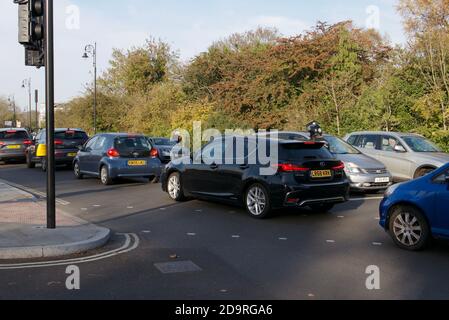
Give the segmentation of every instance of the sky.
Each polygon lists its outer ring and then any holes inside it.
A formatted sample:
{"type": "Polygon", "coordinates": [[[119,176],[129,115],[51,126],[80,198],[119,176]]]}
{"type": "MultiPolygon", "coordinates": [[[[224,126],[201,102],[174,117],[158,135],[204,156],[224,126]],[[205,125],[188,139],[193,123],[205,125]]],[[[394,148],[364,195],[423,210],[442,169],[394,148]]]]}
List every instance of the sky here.
{"type": "MultiPolygon", "coordinates": [[[[215,41],[226,37],[236,32],[242,32],[261,27],[275,27],[285,36],[297,35],[313,26],[318,20],[333,23],[345,20],[353,20],[358,27],[376,28],[383,35],[387,35],[393,44],[405,44],[405,37],[400,18],[396,11],[397,0],[259,0],[77,0],[55,0],[55,95],[57,103],[65,102],[81,94],[86,85],[93,81],[92,60],[82,60],[85,45],[97,42],[98,48],[98,69],[99,75],[107,69],[113,48],[125,49],[144,44],[146,38],[153,37],[170,43],[173,48],[178,51],[183,61],[188,61],[205,50],[215,41]]],[[[0,4],[0,37],[2,41],[0,53],[0,96],[5,98],[14,95],[16,104],[23,109],[28,107],[27,89],[22,88],[22,80],[31,78],[32,88],[40,90],[40,101],[44,103],[44,70],[24,66],[24,49],[17,41],[17,5],[11,0],[2,0],[0,4]]]]}

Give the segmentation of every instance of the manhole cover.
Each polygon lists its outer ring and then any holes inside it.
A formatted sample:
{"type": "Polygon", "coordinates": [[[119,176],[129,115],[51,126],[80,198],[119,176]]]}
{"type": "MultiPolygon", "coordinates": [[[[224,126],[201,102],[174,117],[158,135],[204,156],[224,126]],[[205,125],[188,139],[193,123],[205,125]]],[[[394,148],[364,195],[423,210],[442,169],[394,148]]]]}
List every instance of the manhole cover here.
{"type": "Polygon", "coordinates": [[[175,261],[177,262],[159,263],[154,264],[154,265],[161,273],[166,274],[180,273],[193,272],[197,272],[202,271],[202,269],[194,263],[191,261],[175,261]]]}

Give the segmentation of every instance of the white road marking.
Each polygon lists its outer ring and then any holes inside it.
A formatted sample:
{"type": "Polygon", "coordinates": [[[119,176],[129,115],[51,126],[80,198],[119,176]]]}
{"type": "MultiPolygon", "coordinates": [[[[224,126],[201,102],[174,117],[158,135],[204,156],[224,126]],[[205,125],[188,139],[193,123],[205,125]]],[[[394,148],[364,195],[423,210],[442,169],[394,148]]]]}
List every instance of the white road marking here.
{"type": "Polygon", "coordinates": [[[338,216],[337,218],[341,219],[345,218],[345,216],[338,216]]]}
{"type": "Polygon", "coordinates": [[[334,240],[327,240],[326,242],[332,244],[337,242],[334,240]]]}
{"type": "Polygon", "coordinates": [[[122,234],[118,233],[117,235],[124,236],[125,238],[125,244],[121,247],[117,249],[86,257],[80,258],[71,259],[54,261],[42,262],[31,263],[11,264],[0,264],[0,270],[27,269],[70,265],[75,264],[82,264],[102,260],[113,257],[130,252],[134,250],[139,246],[140,242],[139,237],[135,234],[122,234]],[[134,238],[134,242],[132,246],[130,246],[132,242],[130,238],[134,238]]]}
{"type": "Polygon", "coordinates": [[[148,234],[152,232],[148,230],[144,230],[143,229],[142,233],[148,234]]]}
{"type": "Polygon", "coordinates": [[[101,205],[93,205],[93,207],[97,208],[101,207],[101,205]]]}
{"type": "Polygon", "coordinates": [[[288,239],[289,238],[281,237],[277,240],[283,241],[287,241],[288,239]]]}
{"type": "Polygon", "coordinates": [[[358,201],[373,200],[382,200],[384,199],[383,195],[382,197],[373,197],[357,198],[352,198],[348,201],[358,201]]]}
{"type": "Polygon", "coordinates": [[[379,242],[373,242],[373,244],[372,242],[373,246],[382,246],[383,244],[379,242]]]}
{"type": "Polygon", "coordinates": [[[128,206],[127,209],[134,209],[134,207],[132,206],[128,206]]]}
{"type": "Polygon", "coordinates": [[[187,233],[188,236],[196,236],[196,233],[187,233]]]}
{"type": "Polygon", "coordinates": [[[232,235],[232,238],[237,239],[241,237],[238,235],[232,235]]]}

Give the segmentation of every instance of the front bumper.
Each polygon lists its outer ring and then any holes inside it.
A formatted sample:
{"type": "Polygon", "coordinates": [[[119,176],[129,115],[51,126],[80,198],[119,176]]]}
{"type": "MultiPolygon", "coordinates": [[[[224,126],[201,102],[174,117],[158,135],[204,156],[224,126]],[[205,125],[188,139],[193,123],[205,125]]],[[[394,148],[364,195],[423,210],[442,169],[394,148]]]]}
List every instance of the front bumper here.
{"type": "Polygon", "coordinates": [[[391,208],[393,204],[389,198],[387,197],[385,197],[381,202],[379,209],[379,215],[380,219],[379,223],[382,228],[386,230],[388,229],[388,225],[389,221],[388,222],[390,208],[391,208]]]}
{"type": "Polygon", "coordinates": [[[392,175],[388,173],[386,174],[353,174],[347,173],[348,178],[350,183],[351,190],[362,191],[374,191],[385,190],[393,184],[393,179],[392,175]],[[388,178],[388,182],[380,181],[375,179],[385,179],[388,178]]]}

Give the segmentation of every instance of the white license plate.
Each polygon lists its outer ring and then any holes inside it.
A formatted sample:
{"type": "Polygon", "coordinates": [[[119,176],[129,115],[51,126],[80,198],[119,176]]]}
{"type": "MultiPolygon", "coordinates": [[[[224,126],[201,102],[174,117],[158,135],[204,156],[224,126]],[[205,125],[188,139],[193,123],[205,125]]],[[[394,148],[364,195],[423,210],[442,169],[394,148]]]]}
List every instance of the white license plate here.
{"type": "Polygon", "coordinates": [[[390,182],[390,178],[388,177],[384,177],[380,178],[377,178],[375,179],[375,183],[388,183],[390,182]]]}

